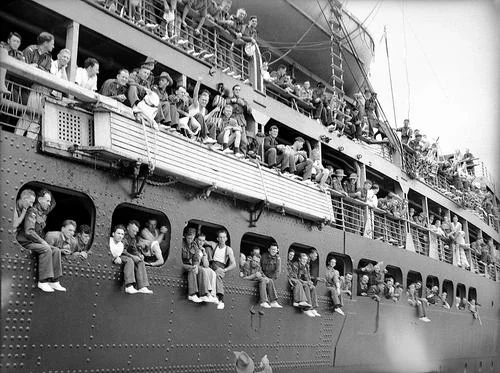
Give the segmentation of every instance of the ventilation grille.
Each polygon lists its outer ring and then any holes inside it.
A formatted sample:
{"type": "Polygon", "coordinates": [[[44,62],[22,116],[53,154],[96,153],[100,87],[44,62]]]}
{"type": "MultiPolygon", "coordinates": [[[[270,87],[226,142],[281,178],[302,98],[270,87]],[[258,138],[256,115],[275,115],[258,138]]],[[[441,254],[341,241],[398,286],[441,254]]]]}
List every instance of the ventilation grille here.
{"type": "Polygon", "coordinates": [[[82,128],[81,130],[82,119],[80,115],[76,112],[72,112],[60,110],[58,112],[58,139],[69,143],[81,145],[81,136],[82,128]]]}

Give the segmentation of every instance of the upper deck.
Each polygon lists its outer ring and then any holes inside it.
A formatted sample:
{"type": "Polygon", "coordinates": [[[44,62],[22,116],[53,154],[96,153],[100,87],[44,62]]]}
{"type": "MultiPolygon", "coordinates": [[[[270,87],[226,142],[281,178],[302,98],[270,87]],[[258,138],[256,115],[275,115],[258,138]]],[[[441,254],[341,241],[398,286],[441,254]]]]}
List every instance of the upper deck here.
{"type": "MultiPolygon", "coordinates": [[[[430,247],[435,235],[426,228],[353,199],[277,175],[262,163],[230,157],[176,135],[155,131],[138,123],[129,108],[113,100],[83,89],[2,55],[2,64],[11,73],[55,90],[74,96],[77,100],[93,104],[82,108],[77,102],[47,98],[41,111],[35,112],[21,99],[2,99],[2,113],[21,118],[25,115],[39,116],[42,122],[41,143],[45,152],[92,164],[99,161],[102,166],[112,168],[123,167],[123,161],[142,164],[155,163],[155,176],[172,177],[179,181],[205,188],[205,195],[213,190],[250,203],[254,215],[250,220],[257,220],[258,210],[267,207],[284,214],[292,214],[311,221],[320,228],[324,224],[330,224],[338,228],[375,238],[374,232],[381,232],[385,240],[439,260],[454,262],[450,253],[443,254],[443,244],[430,247]],[[355,211],[354,217],[346,217],[347,211],[355,211]],[[423,234],[428,240],[420,240],[423,234]]],[[[432,209],[428,206],[435,203],[449,216],[453,214],[460,215],[465,231],[480,230],[467,235],[467,242],[472,242],[471,237],[486,236],[499,241],[498,222],[490,217],[476,214],[459,206],[447,192],[451,189],[448,182],[441,180],[436,185],[409,177],[405,170],[405,156],[397,145],[356,143],[345,137],[334,136],[324,127],[302,110],[293,107],[294,97],[278,101],[265,87],[260,76],[260,54],[256,53],[250,60],[242,56],[236,63],[241,65],[244,74],[240,79],[224,74],[221,68],[177,46],[163,41],[159,36],[140,27],[91,1],[72,1],[71,6],[56,0],[35,1],[43,6],[29,22],[43,29],[50,27],[43,18],[48,15],[59,25],[67,25],[65,43],[78,57],[74,59],[75,64],[89,54],[89,38],[95,43],[92,53],[106,61],[113,58],[112,68],[120,65],[119,57],[125,59],[125,53],[130,52],[135,63],[147,56],[153,57],[160,64],[176,72],[180,81],[202,78],[204,86],[214,89],[219,81],[230,87],[239,82],[242,86],[242,94],[253,108],[253,115],[261,130],[277,122],[288,136],[300,134],[314,144],[324,135],[330,141],[321,141],[321,151],[324,161],[359,173],[361,181],[370,178],[381,178],[386,194],[390,191],[413,200],[428,215],[432,209]],[[95,44],[98,39],[103,45],[95,44]]],[[[33,3],[24,1],[9,17],[21,17],[23,6],[33,3]]],[[[212,30],[215,45],[224,45],[223,37],[212,30]]],[[[476,259],[476,265],[471,269],[485,272],[476,259]]],[[[20,88],[29,94],[30,87],[20,88]]]]}

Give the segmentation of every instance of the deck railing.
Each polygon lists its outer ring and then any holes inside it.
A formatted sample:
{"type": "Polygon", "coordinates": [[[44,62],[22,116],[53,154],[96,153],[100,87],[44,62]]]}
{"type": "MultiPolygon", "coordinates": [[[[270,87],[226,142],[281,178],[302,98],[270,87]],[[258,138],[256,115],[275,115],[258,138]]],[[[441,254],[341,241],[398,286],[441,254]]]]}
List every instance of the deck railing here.
{"type": "Polygon", "coordinates": [[[429,256],[429,231],[426,229],[417,225],[417,224],[409,221],[409,228],[412,238],[416,252],[420,254],[425,256],[429,256]]]}

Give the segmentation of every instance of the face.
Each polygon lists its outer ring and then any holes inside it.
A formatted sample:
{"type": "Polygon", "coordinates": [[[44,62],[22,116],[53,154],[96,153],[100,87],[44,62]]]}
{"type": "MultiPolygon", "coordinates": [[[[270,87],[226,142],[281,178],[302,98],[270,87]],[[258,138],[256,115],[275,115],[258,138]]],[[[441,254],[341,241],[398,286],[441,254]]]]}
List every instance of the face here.
{"type": "Polygon", "coordinates": [[[183,87],[179,87],[176,92],[178,97],[179,97],[183,98],[187,96],[187,92],[185,88],[183,87]]]}
{"type": "Polygon", "coordinates": [[[61,232],[67,237],[73,237],[75,232],[75,226],[71,224],[69,224],[61,228],[61,232]]]}
{"type": "Polygon", "coordinates": [[[307,255],[302,255],[302,253],[299,260],[304,266],[307,263],[308,259],[307,255]]]}
{"type": "Polygon", "coordinates": [[[49,52],[53,52],[52,51],[54,47],[54,39],[51,40],[42,44],[43,48],[49,52]]]}
{"type": "Polygon", "coordinates": [[[28,208],[29,207],[33,206],[33,205],[35,201],[35,196],[31,195],[29,196],[24,198],[21,202],[22,207],[28,208]]]}
{"type": "Polygon", "coordinates": [[[453,218],[452,218],[454,223],[458,222],[458,217],[457,216],[453,216],[453,218]]]}
{"type": "Polygon", "coordinates": [[[80,238],[83,243],[83,244],[87,245],[90,239],[90,234],[86,233],[81,233],[80,236],[80,238]]]}
{"type": "Polygon", "coordinates": [[[273,128],[270,133],[270,135],[274,138],[276,138],[278,135],[279,130],[277,128],[273,128]]]}
{"type": "Polygon", "coordinates": [[[336,259],[332,258],[329,263],[330,268],[331,267],[335,267],[336,263],[336,259]]]}
{"type": "Polygon", "coordinates": [[[221,7],[223,11],[228,12],[231,6],[231,2],[227,1],[223,1],[221,7]]]}
{"type": "Polygon", "coordinates": [[[123,70],[117,75],[117,79],[118,83],[122,86],[124,86],[128,84],[130,75],[129,74],[128,72],[123,70]]]}
{"type": "Polygon", "coordinates": [[[373,270],[377,273],[381,272],[380,271],[380,266],[379,265],[375,265],[373,268],[373,270]]]}
{"type": "Polygon", "coordinates": [[[239,86],[235,86],[233,89],[233,93],[235,97],[239,97],[241,89],[241,87],[239,86]]]}
{"type": "Polygon", "coordinates": [[[295,142],[297,150],[301,150],[303,147],[304,143],[300,141],[297,141],[295,142]]]}
{"type": "Polygon", "coordinates": [[[303,86],[305,89],[309,89],[310,87],[310,83],[311,82],[308,81],[304,82],[303,86]]]}
{"type": "Polygon", "coordinates": [[[142,80],[146,80],[148,79],[151,72],[150,70],[145,68],[141,68],[138,72],[138,74],[137,74],[142,80]]]}
{"type": "Polygon", "coordinates": [[[420,289],[422,286],[423,285],[419,282],[417,282],[415,287],[416,289],[420,289]]]}
{"type": "Polygon", "coordinates": [[[270,255],[272,256],[276,256],[278,252],[278,247],[276,246],[270,246],[269,251],[270,255]]]}
{"type": "Polygon", "coordinates": [[[11,37],[8,41],[9,46],[14,50],[18,50],[20,46],[21,42],[21,40],[16,36],[11,36],[11,37]]]}
{"type": "Polygon", "coordinates": [[[194,241],[195,235],[195,233],[190,233],[186,235],[186,241],[190,244],[194,241]]]}
{"type": "Polygon", "coordinates": [[[38,197],[38,202],[41,207],[43,210],[47,210],[50,207],[51,203],[51,195],[48,193],[41,197],[38,197]]]}
{"type": "Polygon", "coordinates": [[[256,265],[260,265],[260,258],[256,256],[254,256],[253,255],[252,260],[255,266],[256,265]]]}
{"type": "Polygon", "coordinates": [[[409,123],[409,121],[408,120],[404,120],[404,126],[407,127],[408,127],[409,123]]]}
{"type": "Polygon", "coordinates": [[[148,221],[148,225],[149,227],[154,229],[155,227],[156,229],[157,224],[157,220],[155,219],[149,219],[148,221]]]}
{"type": "Polygon", "coordinates": [[[365,182],[364,185],[365,189],[371,189],[372,185],[371,183],[367,182],[365,182]]]}
{"type": "Polygon", "coordinates": [[[268,69],[268,63],[266,62],[265,61],[262,65],[262,70],[267,71],[268,69]]]}
{"type": "Polygon", "coordinates": [[[131,237],[135,237],[137,234],[139,230],[139,228],[134,224],[129,224],[127,227],[127,231],[131,237]]]}
{"type": "Polygon", "coordinates": [[[348,281],[352,281],[352,275],[351,274],[347,274],[345,277],[346,280],[348,281]]]}
{"type": "Polygon", "coordinates": [[[209,97],[208,94],[204,93],[199,98],[199,102],[201,107],[205,107],[207,106],[209,101],[209,97]]]}
{"type": "Polygon", "coordinates": [[[58,54],[58,60],[62,66],[66,66],[69,62],[70,60],[70,53],[65,51],[58,54]]]}
{"type": "Polygon", "coordinates": [[[113,233],[113,237],[116,242],[121,242],[125,234],[125,231],[121,228],[117,229],[113,233]]]}
{"type": "Polygon", "coordinates": [[[393,286],[394,284],[394,280],[392,279],[388,279],[386,283],[387,283],[387,286],[393,286]]]}
{"type": "Polygon", "coordinates": [[[225,244],[227,240],[227,234],[224,232],[220,232],[217,237],[217,240],[219,244],[225,244]]]}
{"type": "Polygon", "coordinates": [[[99,74],[99,64],[94,64],[93,66],[89,67],[89,76],[95,76],[99,74]]]}
{"type": "Polygon", "coordinates": [[[258,24],[258,22],[257,18],[253,18],[250,22],[249,24],[251,26],[249,27],[256,28],[258,24]]]}
{"type": "Polygon", "coordinates": [[[317,252],[315,251],[313,251],[309,254],[311,261],[313,261],[317,260],[318,256],[317,252]]]}
{"type": "Polygon", "coordinates": [[[290,251],[288,254],[288,260],[290,260],[290,261],[294,259],[295,253],[294,251],[290,251]]]}
{"type": "Polygon", "coordinates": [[[197,244],[201,247],[203,247],[204,246],[206,241],[206,237],[201,235],[197,237],[197,244]]]}
{"type": "Polygon", "coordinates": [[[412,208],[410,208],[409,211],[410,215],[413,215],[415,212],[416,211],[412,208]]]}
{"type": "Polygon", "coordinates": [[[363,284],[367,284],[369,279],[367,275],[363,275],[361,279],[361,281],[363,284]]]}
{"type": "Polygon", "coordinates": [[[227,104],[224,108],[223,112],[225,116],[229,118],[230,117],[231,117],[233,111],[232,106],[228,105],[227,104]]]}

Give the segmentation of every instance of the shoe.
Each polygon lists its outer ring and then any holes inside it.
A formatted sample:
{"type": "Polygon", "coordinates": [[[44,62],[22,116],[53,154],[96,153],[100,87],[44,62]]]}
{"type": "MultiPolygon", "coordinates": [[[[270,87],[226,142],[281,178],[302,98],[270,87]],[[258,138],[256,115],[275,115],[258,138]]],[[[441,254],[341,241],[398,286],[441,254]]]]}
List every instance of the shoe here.
{"type": "Polygon", "coordinates": [[[425,322],[430,322],[431,320],[429,318],[425,317],[418,318],[422,321],[425,322]]]}
{"type": "Polygon", "coordinates": [[[313,306],[308,303],[304,301],[305,302],[300,302],[297,304],[301,307],[311,307],[313,306]]]}
{"type": "Polygon", "coordinates": [[[313,309],[311,310],[315,317],[319,317],[322,315],[318,313],[317,310],[313,309]]]}
{"type": "Polygon", "coordinates": [[[210,303],[218,304],[219,302],[218,298],[214,296],[210,295],[208,297],[209,300],[207,301],[210,303]]]}
{"type": "Polygon", "coordinates": [[[201,52],[194,52],[190,54],[194,57],[198,57],[199,56],[201,52]]]}
{"type": "Polygon", "coordinates": [[[227,75],[232,76],[236,73],[233,71],[229,71],[228,70],[227,75]]]}
{"type": "Polygon", "coordinates": [[[198,298],[203,302],[208,302],[206,303],[210,302],[210,300],[208,296],[203,296],[198,298]]]}
{"type": "Polygon", "coordinates": [[[274,308],[282,308],[282,306],[276,301],[274,301],[270,303],[270,306],[274,308]]]}
{"type": "Polygon", "coordinates": [[[345,314],[342,309],[338,307],[338,309],[337,307],[334,311],[342,315],[343,317],[345,314]]]}
{"type": "Polygon", "coordinates": [[[237,74],[232,76],[236,79],[240,79],[241,77],[241,75],[239,74],[237,74]]]}
{"type": "Polygon", "coordinates": [[[229,154],[233,153],[233,150],[229,149],[231,148],[227,148],[222,151],[224,154],[229,154]]]}
{"type": "Polygon", "coordinates": [[[250,82],[250,80],[249,79],[245,79],[243,82],[243,84],[249,84],[250,82]]]}
{"type": "Polygon", "coordinates": [[[299,307],[299,303],[295,302],[293,302],[293,307],[299,307]]]}
{"type": "Polygon", "coordinates": [[[216,143],[212,146],[213,151],[214,150],[222,150],[222,146],[220,144],[216,143]]]}
{"type": "Polygon", "coordinates": [[[313,310],[305,310],[304,313],[305,314],[310,317],[315,317],[315,314],[311,311],[313,310]]]}
{"type": "Polygon", "coordinates": [[[65,292],[66,290],[67,289],[62,286],[61,285],[59,281],[56,282],[51,282],[47,283],[52,289],[65,292]]]}
{"type": "Polygon", "coordinates": [[[215,144],[217,141],[216,140],[209,137],[207,137],[202,140],[203,145],[204,144],[215,144]]]}
{"type": "Polygon", "coordinates": [[[47,282],[41,283],[43,282],[38,282],[37,287],[43,291],[46,292],[54,292],[54,289],[47,282]]]}
{"type": "Polygon", "coordinates": [[[238,153],[234,153],[234,156],[238,158],[244,158],[244,154],[240,152],[236,152],[238,153]]]}
{"type": "Polygon", "coordinates": [[[271,305],[270,304],[266,302],[262,302],[260,305],[260,307],[265,308],[271,308],[271,305]]]}
{"type": "Polygon", "coordinates": [[[177,42],[177,44],[182,45],[180,46],[187,44],[188,42],[188,40],[182,39],[178,39],[177,42]]]}
{"type": "Polygon", "coordinates": [[[223,310],[225,306],[224,303],[219,301],[218,306],[217,304],[217,309],[219,310],[223,310]]]}
{"type": "Polygon", "coordinates": [[[125,292],[128,294],[134,294],[138,293],[138,290],[136,289],[132,286],[129,286],[125,288],[125,292]]]}
{"type": "Polygon", "coordinates": [[[215,55],[212,53],[207,53],[202,56],[203,59],[207,59],[212,57],[215,55]]]}
{"type": "Polygon", "coordinates": [[[144,294],[153,294],[153,291],[149,289],[146,287],[143,287],[137,291],[144,294]]]}
{"type": "Polygon", "coordinates": [[[221,72],[225,73],[229,71],[230,71],[230,67],[227,67],[221,70],[223,71],[221,72]]]}
{"type": "Polygon", "coordinates": [[[188,300],[189,300],[196,303],[200,303],[202,302],[199,297],[195,294],[196,295],[188,296],[188,300]]]}
{"type": "Polygon", "coordinates": [[[312,180],[308,179],[306,180],[302,180],[303,183],[307,185],[314,185],[314,182],[312,180]]]}

